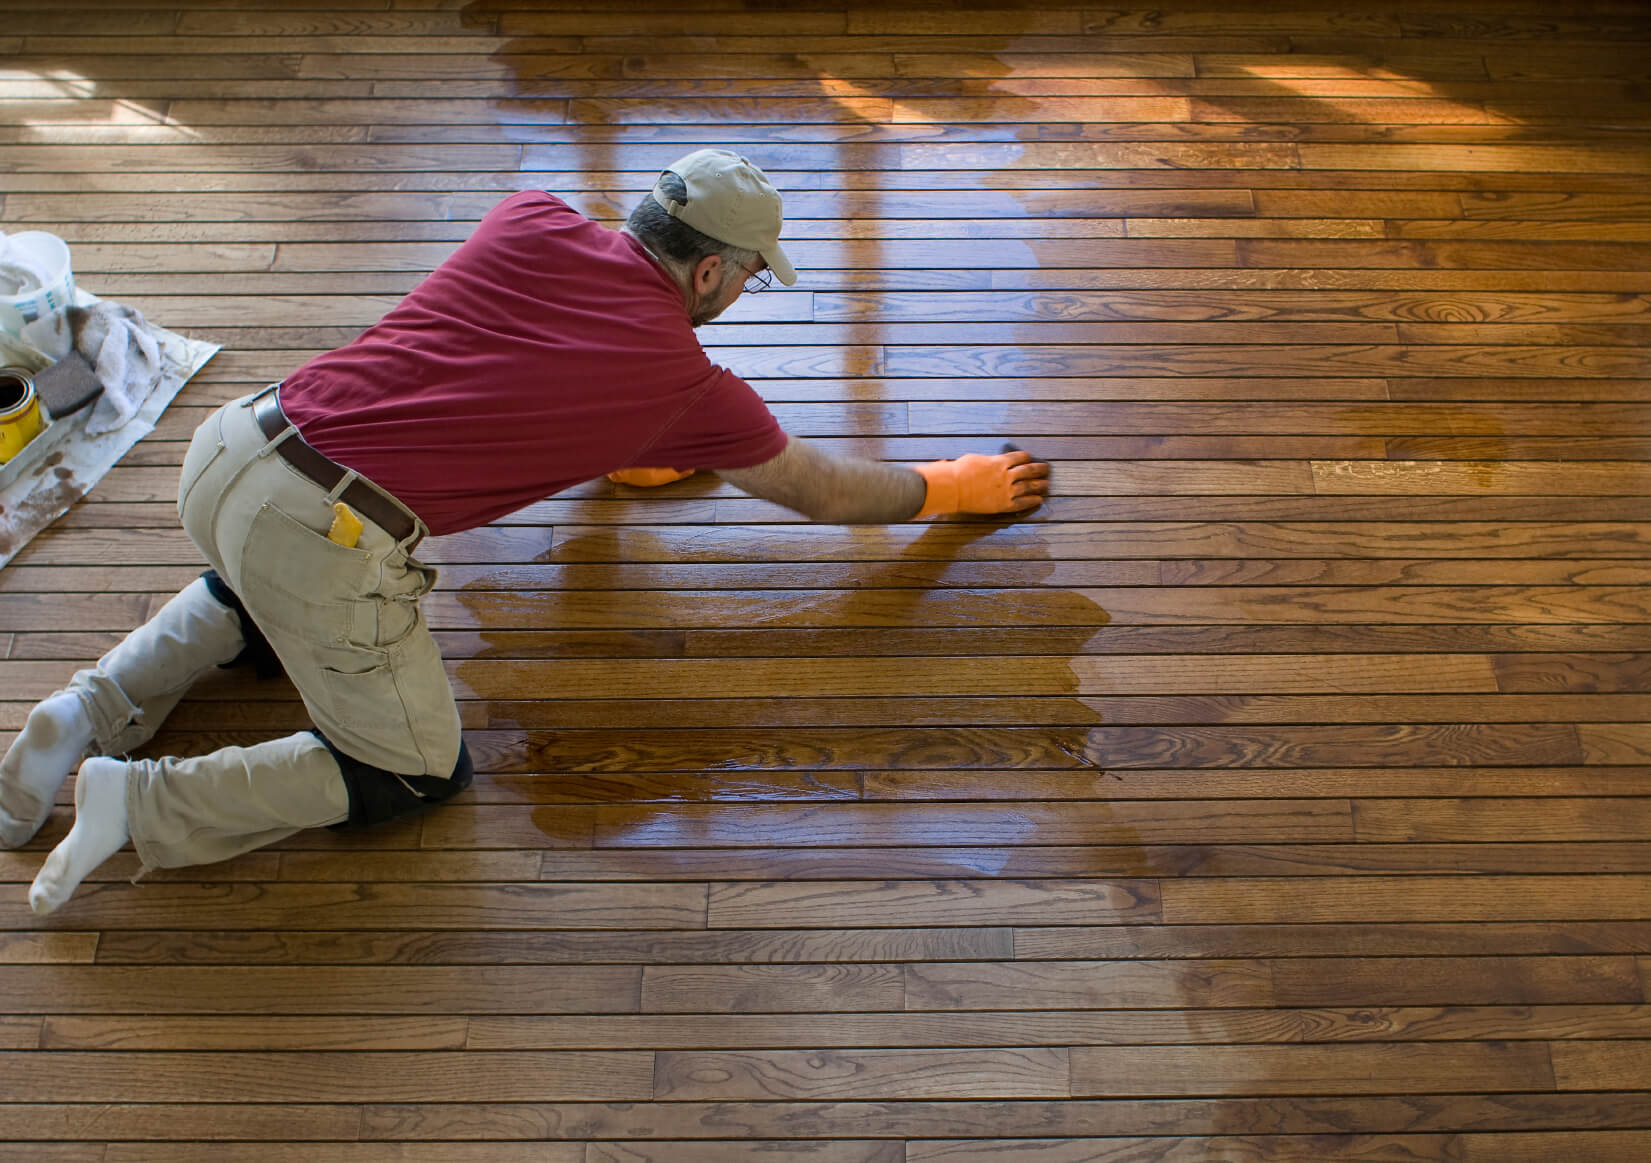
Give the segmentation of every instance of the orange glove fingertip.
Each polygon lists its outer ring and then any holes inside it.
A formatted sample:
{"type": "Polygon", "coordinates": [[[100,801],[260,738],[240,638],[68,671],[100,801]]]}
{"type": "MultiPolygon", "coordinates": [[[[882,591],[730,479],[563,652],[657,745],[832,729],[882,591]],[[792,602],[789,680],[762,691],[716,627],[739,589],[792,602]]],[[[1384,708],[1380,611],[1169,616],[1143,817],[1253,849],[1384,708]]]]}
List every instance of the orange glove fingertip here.
{"type": "Polygon", "coordinates": [[[608,479],[613,483],[645,488],[656,487],[689,477],[694,474],[694,470],[681,470],[666,468],[650,468],[641,467],[618,470],[606,474],[608,479]]]}

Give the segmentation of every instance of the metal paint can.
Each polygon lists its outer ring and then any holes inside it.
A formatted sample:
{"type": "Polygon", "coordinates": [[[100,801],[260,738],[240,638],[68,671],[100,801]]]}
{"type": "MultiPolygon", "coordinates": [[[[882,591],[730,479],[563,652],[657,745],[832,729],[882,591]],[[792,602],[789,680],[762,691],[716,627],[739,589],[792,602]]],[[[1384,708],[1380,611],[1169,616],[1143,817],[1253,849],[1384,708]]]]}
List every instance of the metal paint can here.
{"type": "Polygon", "coordinates": [[[22,368],[0,368],[0,465],[12,459],[44,429],[44,419],[32,376],[22,368]]]}

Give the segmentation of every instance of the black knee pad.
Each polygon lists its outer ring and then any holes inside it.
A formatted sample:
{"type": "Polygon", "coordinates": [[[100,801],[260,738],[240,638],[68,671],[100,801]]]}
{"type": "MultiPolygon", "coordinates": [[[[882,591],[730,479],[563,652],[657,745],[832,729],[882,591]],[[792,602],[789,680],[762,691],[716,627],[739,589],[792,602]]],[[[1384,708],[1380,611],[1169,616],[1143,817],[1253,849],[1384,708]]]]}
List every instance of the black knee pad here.
{"type": "Polygon", "coordinates": [[[364,763],[339,751],[321,731],[312,728],[311,732],[326,746],[339,764],[348,794],[349,814],[347,820],[331,826],[333,830],[362,828],[404,816],[449,799],[469,786],[475,772],[466,744],[461,740],[457,761],[450,776],[402,775],[364,763]]]}
{"type": "Polygon", "coordinates": [[[268,640],[247,611],[239,598],[214,570],[209,569],[201,575],[212,597],[221,604],[235,612],[239,620],[245,645],[239,654],[221,667],[225,669],[250,664],[259,679],[273,678],[283,673],[283,667],[268,640]]]}

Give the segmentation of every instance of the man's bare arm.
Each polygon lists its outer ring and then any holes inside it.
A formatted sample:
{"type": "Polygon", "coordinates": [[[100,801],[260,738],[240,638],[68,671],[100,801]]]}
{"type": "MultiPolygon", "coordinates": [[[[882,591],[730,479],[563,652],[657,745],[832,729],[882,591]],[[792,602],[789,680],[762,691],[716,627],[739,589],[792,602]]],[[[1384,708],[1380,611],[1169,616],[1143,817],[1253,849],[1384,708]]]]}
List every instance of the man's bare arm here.
{"type": "Polygon", "coordinates": [[[863,458],[833,457],[806,440],[793,436],[779,455],[750,468],[718,470],[718,475],[749,494],[791,508],[818,522],[832,524],[878,524],[904,522],[915,516],[923,505],[927,487],[924,478],[915,470],[863,458]]]}

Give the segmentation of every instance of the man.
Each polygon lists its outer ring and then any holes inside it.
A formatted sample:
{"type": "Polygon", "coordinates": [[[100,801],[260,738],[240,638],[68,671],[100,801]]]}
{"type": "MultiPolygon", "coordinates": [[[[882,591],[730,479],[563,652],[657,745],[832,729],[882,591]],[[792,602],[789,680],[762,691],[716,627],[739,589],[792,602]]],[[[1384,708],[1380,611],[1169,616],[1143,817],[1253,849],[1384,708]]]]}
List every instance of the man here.
{"type": "Polygon", "coordinates": [[[708,468],[744,490],[827,523],[886,523],[954,512],[1022,512],[1048,494],[1048,466],[1019,451],[906,468],[831,455],[783,431],[752,387],[709,361],[693,332],[749,290],[797,277],[779,242],[782,200],[760,169],[728,151],[700,150],[671,165],[619,232],[601,227],[545,192],[517,193],[492,210],[468,241],[376,325],[347,346],[315,358],[281,383],[220,408],[198,428],[180,471],[179,518],[212,567],[97,663],[35,708],[0,765],[0,847],[25,844],[47,820],[57,790],[84,755],[75,789],[76,821],[31,886],[30,903],[41,914],[61,906],[89,873],[131,839],[146,869],[223,861],[308,827],[371,825],[454,795],[473,775],[442,661],[418,605],[436,574],[412,556],[421,538],[475,527],[603,473],[625,482],[656,483],[708,468]],[[194,680],[213,668],[242,661],[289,674],[316,729],[193,758],[115,759],[149,740],[194,680]]]}

